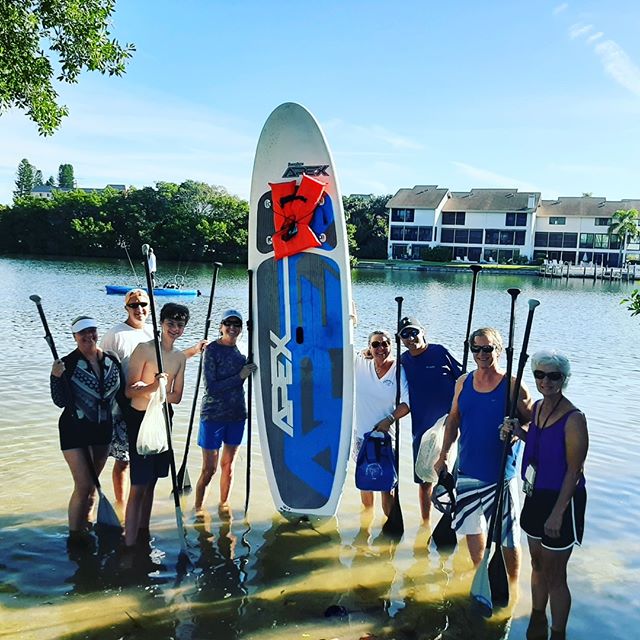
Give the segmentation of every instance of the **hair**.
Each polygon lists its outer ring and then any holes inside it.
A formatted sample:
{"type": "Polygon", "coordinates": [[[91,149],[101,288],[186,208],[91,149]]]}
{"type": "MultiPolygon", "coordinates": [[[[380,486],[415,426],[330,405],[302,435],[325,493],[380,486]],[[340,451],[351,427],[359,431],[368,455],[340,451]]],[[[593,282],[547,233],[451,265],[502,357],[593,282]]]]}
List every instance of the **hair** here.
{"type": "Polygon", "coordinates": [[[184,305],[171,302],[165,304],[162,308],[160,314],[160,323],[167,319],[183,321],[187,324],[190,316],[189,309],[184,305]]]}
{"type": "Polygon", "coordinates": [[[392,340],[391,336],[387,331],[383,330],[375,330],[370,333],[367,341],[369,345],[374,335],[382,335],[391,344],[392,340]]]}
{"type": "Polygon", "coordinates": [[[540,365],[545,366],[552,366],[557,368],[563,375],[563,389],[567,387],[571,373],[571,367],[568,358],[563,354],[555,350],[542,350],[535,353],[531,356],[531,367],[532,371],[538,368],[540,365]]]}
{"type": "Polygon", "coordinates": [[[498,352],[498,355],[502,353],[503,349],[503,341],[501,335],[497,329],[490,327],[483,327],[472,332],[469,337],[469,345],[474,345],[475,338],[481,336],[487,338],[496,348],[498,352]]]}

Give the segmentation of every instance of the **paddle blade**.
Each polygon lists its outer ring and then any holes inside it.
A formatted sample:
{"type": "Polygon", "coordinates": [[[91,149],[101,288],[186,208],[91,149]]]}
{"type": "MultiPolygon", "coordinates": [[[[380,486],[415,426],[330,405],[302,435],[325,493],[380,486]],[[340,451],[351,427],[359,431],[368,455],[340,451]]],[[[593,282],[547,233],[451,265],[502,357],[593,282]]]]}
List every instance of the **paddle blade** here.
{"type": "MultiPolygon", "coordinates": [[[[177,474],[176,481],[177,490],[179,495],[188,494],[190,493],[192,488],[187,468],[182,465],[177,474]]],[[[171,493],[173,496],[173,489],[171,493]]]]}
{"type": "Polygon", "coordinates": [[[394,502],[388,518],[382,527],[382,531],[385,535],[398,538],[402,536],[404,532],[404,526],[403,517],[398,494],[396,493],[394,502]]]}
{"type": "Polygon", "coordinates": [[[123,530],[119,519],[114,509],[102,491],[99,491],[99,501],[97,517],[97,522],[102,526],[111,528],[120,532],[123,530]]]}
{"type": "Polygon", "coordinates": [[[488,570],[489,558],[487,549],[481,563],[476,570],[471,587],[471,595],[476,602],[482,607],[482,614],[488,617],[491,616],[493,608],[491,589],[489,579],[488,570]]]}
{"type": "Polygon", "coordinates": [[[176,504],[175,508],[176,514],[176,520],[178,533],[180,540],[181,550],[181,554],[188,556],[187,549],[186,532],[184,526],[183,515],[182,510],[179,504],[176,504]]]}
{"type": "Polygon", "coordinates": [[[509,583],[501,546],[497,545],[489,564],[488,571],[489,580],[491,595],[494,607],[507,607],[509,600],[509,583]]]}
{"type": "Polygon", "coordinates": [[[432,538],[436,546],[439,551],[451,551],[457,546],[457,537],[452,525],[452,518],[450,513],[444,513],[433,531],[432,538]]]}

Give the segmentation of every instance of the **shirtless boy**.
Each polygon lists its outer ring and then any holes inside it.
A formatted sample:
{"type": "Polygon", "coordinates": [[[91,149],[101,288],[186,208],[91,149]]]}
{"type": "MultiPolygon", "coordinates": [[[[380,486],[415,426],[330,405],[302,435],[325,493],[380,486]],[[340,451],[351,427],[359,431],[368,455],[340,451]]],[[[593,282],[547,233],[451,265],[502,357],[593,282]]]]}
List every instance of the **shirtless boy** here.
{"type": "Polygon", "coordinates": [[[125,524],[125,545],[132,548],[140,538],[140,542],[147,541],[155,486],[157,479],[168,475],[171,452],[165,452],[157,455],[141,456],[137,453],[136,444],[139,429],[151,396],[158,389],[160,376],[166,379],[167,398],[171,415],[171,405],[181,401],[184,386],[185,354],[174,347],[174,343],[183,333],[189,318],[189,311],[186,306],[174,303],[167,303],[162,307],[160,315],[162,356],[164,372],[159,375],[154,340],[138,344],[130,358],[126,394],[131,400],[131,411],[126,423],[129,437],[131,489],[126,509],[125,524]]]}

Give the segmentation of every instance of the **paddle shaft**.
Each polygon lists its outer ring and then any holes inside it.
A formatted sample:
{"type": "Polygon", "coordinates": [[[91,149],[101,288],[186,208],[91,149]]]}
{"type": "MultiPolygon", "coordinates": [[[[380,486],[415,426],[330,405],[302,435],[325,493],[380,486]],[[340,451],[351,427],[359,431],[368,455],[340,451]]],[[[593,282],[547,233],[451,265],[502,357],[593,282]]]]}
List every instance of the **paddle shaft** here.
{"type": "Polygon", "coordinates": [[[483,268],[479,265],[471,265],[470,268],[473,273],[472,285],[467,324],[465,336],[463,354],[462,373],[466,373],[468,364],[469,344],[469,338],[471,331],[472,318],[475,300],[477,281],[478,275],[483,268]]]}
{"type": "MultiPolygon", "coordinates": [[[[201,351],[196,379],[193,399],[190,416],[184,454],[180,469],[177,474],[178,484],[178,490],[183,490],[191,437],[199,395],[199,388],[202,374],[204,357],[204,352],[201,351]]],[[[203,339],[207,341],[210,328],[212,309],[218,273],[222,265],[220,262],[213,262],[214,269],[212,279],[210,294],[205,324],[203,339]]]]}
{"type": "MultiPolygon", "coordinates": [[[[248,510],[250,495],[251,467],[252,433],[252,414],[253,374],[249,373],[247,384],[247,453],[246,476],[246,486],[244,512],[246,517],[248,510]]],[[[253,272],[250,268],[248,271],[248,297],[249,301],[247,322],[246,325],[247,330],[248,350],[247,363],[253,363],[253,272]]]]}

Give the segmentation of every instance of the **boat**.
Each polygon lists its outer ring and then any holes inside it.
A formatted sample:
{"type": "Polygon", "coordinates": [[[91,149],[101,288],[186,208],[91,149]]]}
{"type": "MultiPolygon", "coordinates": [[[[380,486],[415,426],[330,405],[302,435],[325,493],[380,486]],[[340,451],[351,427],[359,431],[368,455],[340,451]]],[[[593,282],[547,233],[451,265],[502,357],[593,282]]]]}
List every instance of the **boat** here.
{"type": "MultiPolygon", "coordinates": [[[[153,289],[154,296],[198,296],[202,294],[198,289],[191,289],[179,288],[176,286],[171,287],[158,287],[153,289]]],[[[123,295],[132,289],[139,288],[148,291],[146,287],[115,285],[105,285],[106,293],[109,295],[123,295]]]]}

